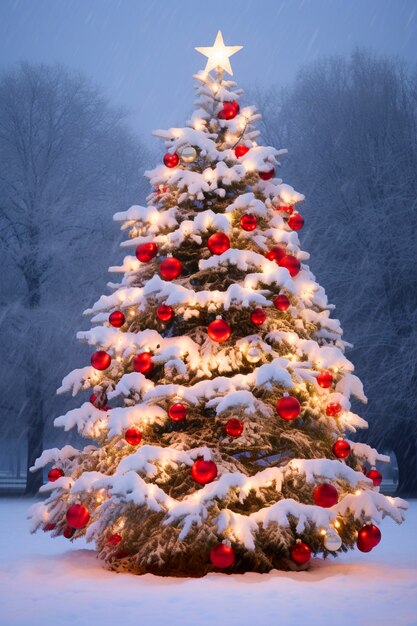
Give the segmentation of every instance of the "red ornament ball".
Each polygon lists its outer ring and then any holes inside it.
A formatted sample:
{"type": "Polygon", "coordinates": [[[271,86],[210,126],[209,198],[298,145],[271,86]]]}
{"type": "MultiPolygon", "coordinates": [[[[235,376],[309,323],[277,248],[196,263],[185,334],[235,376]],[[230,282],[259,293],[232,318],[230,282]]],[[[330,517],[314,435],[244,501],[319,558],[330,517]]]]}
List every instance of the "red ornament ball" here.
{"type": "Polygon", "coordinates": [[[358,532],[357,545],[359,550],[363,552],[368,552],[378,545],[381,540],[381,533],[378,527],[373,524],[369,523],[364,525],[358,532]]]}
{"type": "Polygon", "coordinates": [[[145,263],[149,262],[156,256],[158,251],[158,247],[156,243],[151,242],[147,243],[144,243],[137,246],[135,254],[137,258],[140,262],[145,263]]]}
{"type": "Polygon", "coordinates": [[[228,340],[231,334],[231,329],[228,323],[224,320],[220,318],[213,321],[209,324],[208,329],[208,334],[211,339],[216,342],[222,343],[228,340]]]}
{"type": "Polygon", "coordinates": [[[178,154],[176,153],[166,153],[163,158],[164,165],[169,168],[173,168],[177,166],[178,165],[180,160],[178,154]]]}
{"type": "Polygon", "coordinates": [[[298,213],[292,213],[288,220],[288,225],[292,230],[297,231],[302,229],[304,225],[304,218],[298,213]]]}
{"type": "Polygon", "coordinates": [[[106,352],[102,350],[93,353],[90,360],[92,366],[96,369],[100,371],[106,370],[110,366],[111,362],[111,356],[106,352]]]}
{"type": "Polygon", "coordinates": [[[203,459],[197,459],[194,463],[191,469],[191,475],[194,480],[198,483],[204,485],[213,481],[217,476],[217,466],[212,460],[206,461],[203,459]]]}
{"type": "Polygon", "coordinates": [[[116,546],[120,544],[122,540],[122,538],[119,533],[115,533],[108,536],[107,543],[112,546],[116,546]]]}
{"type": "Polygon", "coordinates": [[[224,102],[222,108],[218,114],[218,119],[226,120],[230,120],[234,118],[239,113],[240,109],[239,104],[235,101],[231,101],[227,102],[224,102]]]}
{"type": "Polygon", "coordinates": [[[239,437],[242,433],[244,428],[244,424],[239,420],[236,418],[232,418],[227,421],[225,428],[226,432],[229,436],[235,437],[239,437]]]}
{"type": "Polygon", "coordinates": [[[109,321],[110,325],[114,327],[119,328],[123,326],[125,322],[125,315],[119,310],[115,310],[117,311],[112,312],[109,317],[109,321]]]}
{"type": "Polygon", "coordinates": [[[367,477],[373,481],[373,483],[374,487],[378,487],[381,484],[382,480],[382,475],[379,471],[372,467],[366,475],[367,477]]]}
{"type": "Polygon", "coordinates": [[[74,529],[80,529],[85,527],[88,523],[90,518],[90,514],[87,508],[80,504],[75,504],[70,506],[66,514],[66,519],[69,526],[74,529]]]}
{"type": "Polygon", "coordinates": [[[223,543],[219,543],[211,548],[210,553],[210,560],[213,566],[219,569],[225,569],[233,565],[235,560],[235,553],[233,548],[223,543]]]}
{"type": "Polygon", "coordinates": [[[182,264],[177,258],[173,257],[169,257],[160,263],[160,273],[162,277],[166,280],[172,280],[177,278],[182,272],[182,264]]]}
{"type": "Polygon", "coordinates": [[[350,445],[346,440],[342,439],[339,439],[334,443],[332,448],[334,453],[337,458],[344,459],[348,457],[351,451],[351,447],[350,445]]]}
{"type": "Polygon", "coordinates": [[[265,255],[268,260],[274,261],[278,264],[280,260],[286,256],[285,250],[286,249],[280,246],[275,246],[265,255]]]}
{"type": "Polygon", "coordinates": [[[142,439],[142,433],[137,428],[133,427],[128,429],[127,429],[125,433],[125,441],[129,444],[133,446],[135,446],[139,445],[142,439]]]}
{"type": "Polygon", "coordinates": [[[332,417],[336,417],[340,414],[342,410],[342,406],[337,402],[330,402],[326,407],[326,413],[327,415],[332,417]]]}
{"type": "Polygon", "coordinates": [[[172,307],[168,305],[163,304],[159,306],[158,307],[156,313],[159,320],[165,323],[170,322],[173,317],[174,313],[172,307]]]}
{"type": "Polygon", "coordinates": [[[215,233],[209,237],[207,241],[207,245],[211,253],[216,255],[220,255],[226,251],[230,248],[230,239],[226,234],[222,233],[215,233]]]}
{"type": "Polygon", "coordinates": [[[48,523],[43,526],[43,531],[46,532],[54,530],[56,528],[56,524],[52,523],[48,523]]]}
{"type": "Polygon", "coordinates": [[[64,537],[69,539],[73,536],[76,531],[76,529],[70,526],[66,526],[64,529],[63,534],[64,537]]]}
{"type": "Polygon", "coordinates": [[[338,492],[336,488],[332,485],[327,483],[323,483],[315,488],[313,494],[313,498],[316,505],[325,508],[329,508],[335,505],[338,501],[338,492]]]}
{"type": "Polygon", "coordinates": [[[239,145],[235,147],[234,152],[236,157],[239,158],[245,155],[249,150],[249,148],[247,146],[243,145],[239,145]]]}
{"type": "Polygon", "coordinates": [[[251,313],[250,318],[251,322],[256,325],[262,325],[265,321],[267,316],[266,315],[262,308],[257,308],[251,313]]]}
{"type": "Polygon", "coordinates": [[[256,228],[257,224],[257,219],[256,215],[252,214],[246,214],[241,217],[240,224],[242,229],[249,232],[254,230],[256,228]]]}
{"type": "Polygon", "coordinates": [[[106,406],[108,401],[107,394],[102,390],[95,394],[96,393],[91,394],[89,400],[91,404],[100,410],[104,411],[110,409],[111,407],[106,406]]]}
{"type": "Polygon", "coordinates": [[[170,406],[168,413],[170,417],[173,421],[181,421],[186,418],[187,411],[185,406],[181,403],[177,403],[170,406]]]}
{"type": "Polygon", "coordinates": [[[291,277],[295,277],[299,272],[301,267],[300,263],[296,257],[292,255],[286,255],[278,261],[278,265],[287,269],[291,277]]]}
{"type": "Polygon", "coordinates": [[[274,306],[277,310],[281,311],[285,311],[289,308],[290,304],[290,301],[287,296],[283,295],[284,294],[280,294],[274,298],[273,301],[274,306]]]}
{"type": "Polygon", "coordinates": [[[301,541],[297,541],[292,547],[290,552],[290,556],[293,562],[300,566],[304,565],[310,560],[311,556],[311,550],[309,546],[305,543],[301,541]]]}
{"type": "Polygon", "coordinates": [[[54,467],[48,473],[48,481],[53,482],[54,482],[64,475],[63,469],[54,467]]]}
{"type": "Polygon", "coordinates": [[[274,207],[277,211],[281,211],[286,213],[290,215],[292,214],[294,209],[293,205],[277,205],[274,207]]]}
{"type": "Polygon", "coordinates": [[[275,174],[275,168],[271,168],[273,169],[267,171],[263,171],[259,172],[259,176],[262,180],[266,181],[272,179],[275,174]]]}
{"type": "Polygon", "coordinates": [[[333,383],[333,377],[331,373],[327,369],[326,371],[319,372],[321,373],[317,376],[317,382],[320,387],[325,388],[329,388],[333,383]]]}
{"type": "Polygon", "coordinates": [[[284,396],[277,401],[276,408],[277,412],[280,417],[286,421],[290,421],[298,417],[301,411],[301,407],[300,403],[296,397],[290,396],[284,396]]]}
{"type": "Polygon", "coordinates": [[[148,374],[152,371],[154,367],[151,354],[147,352],[136,354],[133,360],[133,369],[137,372],[144,374],[148,374]]]}

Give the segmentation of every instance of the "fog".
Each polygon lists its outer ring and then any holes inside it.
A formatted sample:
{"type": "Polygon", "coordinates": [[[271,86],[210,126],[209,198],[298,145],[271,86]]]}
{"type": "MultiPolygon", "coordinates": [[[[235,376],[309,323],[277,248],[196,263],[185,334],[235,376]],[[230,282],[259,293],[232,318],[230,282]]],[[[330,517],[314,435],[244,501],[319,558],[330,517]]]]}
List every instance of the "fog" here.
{"type": "MultiPolygon", "coordinates": [[[[416,337],[417,129],[417,6],[415,0],[213,1],[145,2],[131,0],[1,0],[0,9],[0,235],[2,271],[0,281],[0,413],[0,485],[11,476],[20,487],[25,482],[27,441],[31,463],[46,443],[72,442],[75,436],[52,429],[52,419],[79,401],[54,395],[64,375],[87,361],[90,351],[75,341],[75,332],[90,325],[81,313],[107,291],[107,268],[121,261],[120,236],[111,215],[135,203],[144,204],[150,185],[140,174],[153,166],[161,150],[160,142],[151,136],[152,130],[184,125],[194,101],[193,74],[206,64],[194,47],[211,45],[220,28],[227,45],[244,45],[243,50],[231,58],[235,80],[246,90],[245,103],[256,104],[264,118],[261,128],[265,142],[289,150],[279,175],[307,197],[302,209],[307,223],[300,240],[312,256],[310,265],[336,307],[348,340],[356,345],[351,357],[364,384],[370,404],[357,410],[370,422],[369,441],[397,453],[402,493],[417,493],[417,396],[416,337]]],[[[39,476],[28,487],[33,493],[39,482],[39,476]]]]}
{"type": "Polygon", "coordinates": [[[3,0],[0,4],[0,63],[4,67],[22,59],[34,62],[57,62],[83,71],[102,85],[113,102],[125,105],[131,110],[131,124],[148,140],[153,129],[182,125],[194,99],[192,74],[203,67],[203,59],[193,47],[212,45],[216,32],[221,29],[228,45],[244,45],[244,49],[233,58],[234,75],[240,84],[249,86],[258,83],[265,86],[271,83],[285,84],[293,78],[299,66],[323,56],[348,53],[355,47],[366,47],[388,55],[397,55],[411,62],[417,61],[417,6],[414,0],[213,0],[207,3],[193,0],[157,0],[3,0]]]}

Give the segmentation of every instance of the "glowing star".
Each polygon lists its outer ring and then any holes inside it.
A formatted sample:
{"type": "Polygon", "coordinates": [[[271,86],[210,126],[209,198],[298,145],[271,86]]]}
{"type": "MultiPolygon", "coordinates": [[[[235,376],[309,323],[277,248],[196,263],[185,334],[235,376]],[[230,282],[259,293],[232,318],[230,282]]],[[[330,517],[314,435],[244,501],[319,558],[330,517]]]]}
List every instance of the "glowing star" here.
{"type": "Polygon", "coordinates": [[[228,74],[233,75],[232,69],[228,58],[243,48],[243,46],[225,46],[221,31],[218,31],[213,47],[200,47],[194,48],[199,52],[209,58],[206,65],[205,71],[209,72],[214,69],[226,71],[228,74]]]}

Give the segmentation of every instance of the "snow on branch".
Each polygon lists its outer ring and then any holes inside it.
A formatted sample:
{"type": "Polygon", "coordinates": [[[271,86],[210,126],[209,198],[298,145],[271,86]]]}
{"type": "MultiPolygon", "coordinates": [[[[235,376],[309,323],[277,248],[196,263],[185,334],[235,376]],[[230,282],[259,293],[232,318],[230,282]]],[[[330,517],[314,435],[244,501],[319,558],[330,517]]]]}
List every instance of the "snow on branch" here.
{"type": "Polygon", "coordinates": [[[88,452],[89,449],[95,449],[95,446],[89,446],[82,451],[79,450],[70,445],[66,445],[62,448],[53,448],[42,452],[41,456],[37,458],[34,464],[30,469],[31,473],[38,470],[49,464],[61,464],[67,460],[71,460],[79,456],[83,452],[88,452]]]}

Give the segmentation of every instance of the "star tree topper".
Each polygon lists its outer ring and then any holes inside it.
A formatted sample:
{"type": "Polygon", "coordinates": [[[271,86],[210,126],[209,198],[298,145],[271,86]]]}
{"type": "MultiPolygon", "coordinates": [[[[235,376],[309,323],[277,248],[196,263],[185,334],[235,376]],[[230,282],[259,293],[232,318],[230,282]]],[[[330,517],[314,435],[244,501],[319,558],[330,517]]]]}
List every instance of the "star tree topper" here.
{"type": "Polygon", "coordinates": [[[209,47],[195,47],[196,50],[207,57],[209,57],[204,71],[209,72],[215,68],[218,72],[224,71],[233,76],[233,72],[228,58],[243,48],[243,46],[225,46],[221,31],[219,29],[213,46],[209,47]]]}

